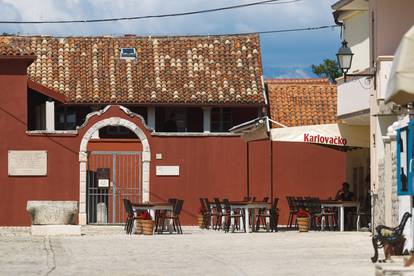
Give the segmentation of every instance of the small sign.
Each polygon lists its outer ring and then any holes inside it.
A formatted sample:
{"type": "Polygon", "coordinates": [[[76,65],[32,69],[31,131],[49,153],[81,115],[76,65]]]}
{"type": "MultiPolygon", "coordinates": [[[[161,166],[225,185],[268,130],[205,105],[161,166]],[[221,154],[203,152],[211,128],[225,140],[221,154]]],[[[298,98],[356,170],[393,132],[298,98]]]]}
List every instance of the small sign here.
{"type": "Polygon", "coordinates": [[[109,171],[110,173],[109,168],[97,168],[97,172],[98,186],[100,188],[108,188],[109,186],[109,180],[110,176],[109,171]]]}
{"type": "Polygon", "coordinates": [[[43,150],[8,150],[8,176],[47,176],[47,151],[43,150]]]}
{"type": "Polygon", "coordinates": [[[107,179],[98,179],[98,187],[101,188],[108,188],[109,186],[109,180],[107,179]]]}
{"type": "Polygon", "coordinates": [[[159,176],[179,176],[179,166],[156,166],[156,175],[159,176]]]}

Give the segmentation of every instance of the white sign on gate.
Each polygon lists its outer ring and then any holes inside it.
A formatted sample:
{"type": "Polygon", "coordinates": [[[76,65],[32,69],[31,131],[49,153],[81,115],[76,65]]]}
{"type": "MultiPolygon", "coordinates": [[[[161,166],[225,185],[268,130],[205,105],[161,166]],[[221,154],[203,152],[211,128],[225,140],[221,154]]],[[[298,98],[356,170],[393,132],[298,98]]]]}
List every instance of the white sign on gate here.
{"type": "Polygon", "coordinates": [[[8,176],[47,176],[47,151],[43,150],[36,151],[34,150],[8,150],[8,176]]]}

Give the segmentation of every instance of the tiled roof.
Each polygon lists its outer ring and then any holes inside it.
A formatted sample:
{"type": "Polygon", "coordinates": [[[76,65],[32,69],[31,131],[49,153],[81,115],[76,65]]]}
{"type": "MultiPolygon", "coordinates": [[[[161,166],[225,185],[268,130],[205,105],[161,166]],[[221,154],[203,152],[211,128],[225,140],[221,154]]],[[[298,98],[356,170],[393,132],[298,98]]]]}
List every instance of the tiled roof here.
{"type": "MultiPolygon", "coordinates": [[[[34,56],[34,52],[27,48],[23,48],[16,46],[12,44],[6,44],[0,43],[0,56],[34,56]]],[[[1,42],[1,38],[0,40],[1,42]]]]}
{"type": "Polygon", "coordinates": [[[269,97],[271,118],[276,121],[287,126],[295,126],[336,123],[337,92],[336,85],[330,84],[327,79],[272,79],[265,81],[269,97]]]}
{"type": "Polygon", "coordinates": [[[78,103],[174,103],[207,104],[264,104],[261,76],[262,71],[259,39],[258,35],[241,35],[237,36],[204,36],[182,37],[139,37],[135,36],[115,37],[71,37],[61,38],[42,36],[0,36],[0,46],[11,45],[29,49],[35,52],[37,59],[28,69],[28,74],[31,79],[66,96],[67,102],[78,103]],[[137,59],[120,59],[120,48],[136,48],[137,59]]]}

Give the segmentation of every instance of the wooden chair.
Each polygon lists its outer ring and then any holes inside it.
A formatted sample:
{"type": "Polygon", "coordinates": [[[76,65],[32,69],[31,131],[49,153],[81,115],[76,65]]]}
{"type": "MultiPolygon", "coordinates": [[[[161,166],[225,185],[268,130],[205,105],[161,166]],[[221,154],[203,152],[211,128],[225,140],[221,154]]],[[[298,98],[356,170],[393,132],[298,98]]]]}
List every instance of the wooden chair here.
{"type": "Polygon", "coordinates": [[[382,225],[378,225],[375,229],[377,234],[372,237],[372,242],[374,249],[374,256],[370,259],[375,263],[378,259],[378,248],[384,248],[385,257],[384,261],[390,257],[391,253],[393,253],[397,255],[401,255],[404,245],[405,239],[403,235],[403,231],[408,220],[412,216],[409,212],[405,212],[400,223],[397,227],[393,228],[382,225]]]}
{"type": "Polygon", "coordinates": [[[244,232],[246,232],[246,226],[245,221],[244,212],[235,212],[234,210],[232,214],[232,212],[230,203],[228,199],[223,199],[223,203],[225,212],[224,211],[225,224],[223,228],[226,233],[229,232],[231,224],[231,221],[233,218],[235,223],[233,227],[239,229],[238,224],[239,223],[237,223],[240,218],[242,219],[244,232]]]}

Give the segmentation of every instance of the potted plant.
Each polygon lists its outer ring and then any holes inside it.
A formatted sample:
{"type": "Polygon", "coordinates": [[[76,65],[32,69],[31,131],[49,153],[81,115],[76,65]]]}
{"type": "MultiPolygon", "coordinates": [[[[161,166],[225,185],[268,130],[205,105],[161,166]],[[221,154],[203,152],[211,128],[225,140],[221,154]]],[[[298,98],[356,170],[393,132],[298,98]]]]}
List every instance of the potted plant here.
{"type": "Polygon", "coordinates": [[[197,224],[199,227],[199,228],[203,229],[205,228],[204,217],[202,208],[200,208],[198,213],[197,220],[197,224]]]}
{"type": "Polygon", "coordinates": [[[153,235],[153,233],[154,221],[153,221],[151,216],[148,211],[145,211],[140,214],[138,221],[141,221],[142,229],[142,234],[147,235],[153,235]]]}
{"type": "Polygon", "coordinates": [[[310,221],[310,215],[308,211],[301,209],[297,212],[296,217],[297,215],[297,225],[298,223],[299,232],[307,232],[309,231],[310,221]]]}

